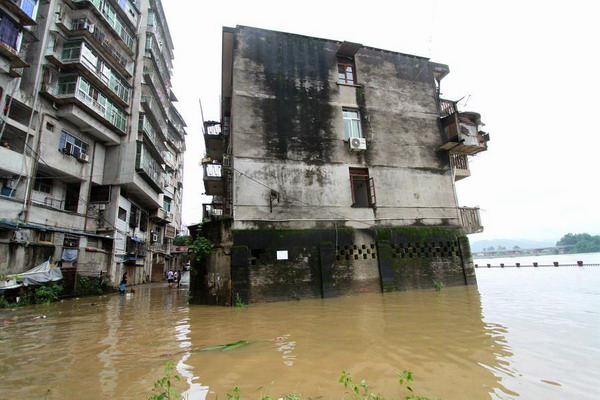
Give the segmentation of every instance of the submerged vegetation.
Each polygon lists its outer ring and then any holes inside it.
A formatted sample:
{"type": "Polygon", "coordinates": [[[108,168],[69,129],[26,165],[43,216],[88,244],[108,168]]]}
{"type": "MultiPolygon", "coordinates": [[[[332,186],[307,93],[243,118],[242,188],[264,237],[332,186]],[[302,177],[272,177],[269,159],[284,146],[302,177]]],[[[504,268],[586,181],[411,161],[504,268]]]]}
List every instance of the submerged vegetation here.
{"type": "MultiPolygon", "coordinates": [[[[174,381],[179,381],[179,376],[174,373],[175,365],[171,362],[164,364],[164,375],[154,383],[153,393],[147,400],[194,400],[181,396],[173,387],[174,381]]],[[[371,388],[364,379],[358,384],[354,382],[350,372],[343,370],[338,382],[342,384],[346,390],[345,392],[340,394],[339,399],[346,399],[349,395],[352,400],[385,400],[385,398],[373,392],[371,388]]],[[[411,400],[442,400],[436,397],[434,398],[425,397],[416,395],[410,384],[414,380],[414,376],[412,372],[406,370],[397,374],[399,384],[403,393],[394,399],[411,400]]],[[[299,394],[285,394],[273,397],[264,394],[259,397],[260,400],[297,400],[310,399],[299,394]]],[[[228,400],[242,400],[243,398],[241,389],[236,385],[231,391],[226,394],[228,400]]],[[[218,349],[225,346],[217,346],[213,349],[218,349]]],[[[241,341],[236,343],[237,344],[246,341],[241,341]]]]}
{"type": "Polygon", "coordinates": [[[0,296],[0,308],[9,308],[27,306],[35,304],[47,304],[58,301],[60,295],[63,290],[63,285],[53,283],[44,285],[24,288],[22,294],[18,297],[18,301],[14,301],[7,299],[3,296],[0,296]]]}

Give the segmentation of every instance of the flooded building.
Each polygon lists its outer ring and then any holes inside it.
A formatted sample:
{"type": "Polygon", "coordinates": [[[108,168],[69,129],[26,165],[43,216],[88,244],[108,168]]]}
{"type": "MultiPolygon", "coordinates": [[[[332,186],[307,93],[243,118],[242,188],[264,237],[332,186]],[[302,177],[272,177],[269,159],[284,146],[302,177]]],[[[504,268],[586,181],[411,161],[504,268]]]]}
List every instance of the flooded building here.
{"type": "Polygon", "coordinates": [[[467,157],[487,149],[488,134],[482,132],[479,113],[459,112],[456,102],[440,99],[440,84],[450,68],[421,57],[357,44],[241,26],[223,29],[221,121],[205,121],[206,156],[203,160],[205,193],[213,196],[212,204],[204,204],[204,223],[198,232],[213,241],[214,252],[200,264],[192,278],[192,296],[196,302],[224,304],[332,296],[355,292],[387,291],[433,287],[436,281],[450,286],[476,283],[467,234],[482,231],[478,209],[458,206],[454,182],[470,175],[467,157]]]}
{"type": "Polygon", "coordinates": [[[181,205],[185,123],[173,104],[176,98],[171,89],[173,46],[161,0],[13,0],[0,2],[0,105],[2,109],[0,160],[1,195],[0,200],[0,273],[16,273],[27,270],[49,258],[80,274],[109,276],[116,285],[126,270],[131,283],[140,283],[162,278],[163,271],[177,261],[171,253],[171,242],[181,229],[181,205]]]}

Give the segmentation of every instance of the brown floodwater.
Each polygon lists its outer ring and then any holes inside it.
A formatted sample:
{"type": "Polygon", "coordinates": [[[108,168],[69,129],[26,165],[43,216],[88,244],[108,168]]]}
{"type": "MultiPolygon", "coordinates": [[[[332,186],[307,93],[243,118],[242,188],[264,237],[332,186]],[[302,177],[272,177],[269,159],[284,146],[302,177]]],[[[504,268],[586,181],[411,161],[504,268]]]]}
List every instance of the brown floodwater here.
{"type": "Polygon", "coordinates": [[[298,392],[309,398],[340,399],[345,389],[337,382],[342,370],[348,370],[357,382],[363,379],[377,392],[390,399],[408,394],[402,391],[395,373],[408,369],[416,375],[412,387],[418,395],[454,399],[560,399],[564,398],[597,399],[599,394],[597,385],[600,380],[600,268],[523,269],[478,271],[479,287],[460,287],[392,293],[355,295],[336,298],[262,304],[244,308],[230,308],[187,305],[187,290],[168,289],[165,285],[139,286],[134,295],[79,298],[48,305],[0,312],[0,399],[145,399],[151,392],[154,381],[162,376],[162,364],[171,360],[181,378],[174,386],[191,399],[226,399],[226,392],[238,385],[247,400],[298,392]],[[249,345],[228,351],[198,351],[202,348],[239,341],[253,341],[249,345]]]}

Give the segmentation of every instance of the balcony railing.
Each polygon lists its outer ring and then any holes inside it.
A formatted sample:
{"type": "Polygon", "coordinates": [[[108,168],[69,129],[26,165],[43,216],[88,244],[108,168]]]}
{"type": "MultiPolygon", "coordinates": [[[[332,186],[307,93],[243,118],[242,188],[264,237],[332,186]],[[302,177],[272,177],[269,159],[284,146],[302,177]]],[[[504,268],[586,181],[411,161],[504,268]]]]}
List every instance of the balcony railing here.
{"type": "Polygon", "coordinates": [[[136,169],[145,180],[158,191],[162,192],[163,170],[160,164],[151,154],[147,149],[144,143],[138,141],[137,145],[136,164],[136,169]]]}
{"type": "Polygon", "coordinates": [[[455,181],[462,179],[471,175],[469,168],[468,161],[468,156],[464,154],[458,154],[450,153],[450,159],[451,163],[454,173],[455,181]]]}
{"type": "Polygon", "coordinates": [[[96,9],[104,18],[131,52],[133,52],[135,44],[134,34],[126,27],[121,18],[117,16],[116,11],[108,2],[107,0],[73,0],[74,3],[81,3],[88,2],[94,5],[96,9]]]}
{"type": "Polygon", "coordinates": [[[47,88],[46,91],[55,97],[60,99],[71,98],[75,98],[85,105],[123,133],[126,131],[126,123],[127,119],[124,111],[109,100],[81,76],[75,75],[61,77],[55,88],[47,88]],[[93,93],[95,97],[89,94],[93,93]]]}
{"type": "Polygon", "coordinates": [[[216,204],[213,203],[209,204],[203,204],[203,220],[215,220],[223,218],[224,213],[223,212],[223,205],[221,204],[216,204]]]}
{"type": "Polygon", "coordinates": [[[166,223],[171,223],[173,220],[173,214],[167,211],[162,208],[157,208],[150,216],[150,218],[157,222],[166,223]]]}
{"type": "Polygon", "coordinates": [[[126,84],[107,64],[103,59],[84,42],[79,42],[79,47],[72,45],[74,47],[63,48],[60,56],[62,64],[80,64],[96,78],[100,82],[114,94],[124,105],[128,105],[130,94],[130,89],[126,84]]]}
{"type": "Polygon", "coordinates": [[[452,114],[456,112],[457,110],[456,102],[449,100],[443,99],[439,99],[440,107],[440,115],[441,117],[445,117],[452,114]]]}
{"type": "Polygon", "coordinates": [[[88,32],[89,36],[107,55],[113,59],[115,63],[119,65],[123,74],[128,77],[132,76],[133,66],[133,62],[129,62],[127,56],[120,50],[116,46],[116,42],[112,39],[113,35],[102,29],[98,23],[97,19],[88,11],[87,12],[70,15],[66,13],[63,15],[57,15],[56,23],[60,26],[69,31],[79,32],[82,31],[88,32]]]}
{"type": "Polygon", "coordinates": [[[144,114],[140,114],[139,124],[138,125],[139,131],[145,133],[152,144],[160,154],[167,150],[164,144],[164,140],[157,132],[152,125],[150,121],[144,114]]]}
{"type": "Polygon", "coordinates": [[[164,56],[162,52],[154,34],[148,34],[146,40],[146,51],[150,53],[156,64],[161,77],[163,81],[165,86],[170,88],[171,86],[170,72],[168,67],[164,59],[164,56]]]}
{"type": "Polygon", "coordinates": [[[480,209],[478,208],[461,207],[459,208],[462,226],[466,234],[479,233],[483,231],[483,227],[481,223],[480,214],[480,209]]]}
{"type": "Polygon", "coordinates": [[[219,164],[203,164],[204,174],[204,179],[207,180],[221,180],[222,178],[222,166],[219,164]]]}

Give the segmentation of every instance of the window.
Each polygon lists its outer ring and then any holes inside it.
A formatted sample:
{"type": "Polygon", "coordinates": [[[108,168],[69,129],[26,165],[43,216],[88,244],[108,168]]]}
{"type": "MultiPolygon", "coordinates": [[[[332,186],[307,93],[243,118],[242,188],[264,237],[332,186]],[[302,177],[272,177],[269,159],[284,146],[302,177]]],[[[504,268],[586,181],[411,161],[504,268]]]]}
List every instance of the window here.
{"type": "Polygon", "coordinates": [[[57,95],[71,94],[75,93],[77,85],[77,76],[73,75],[68,76],[63,76],[58,78],[57,85],[57,95]]]}
{"type": "Polygon", "coordinates": [[[78,158],[83,154],[88,154],[88,145],[87,143],[64,131],[62,131],[59,146],[59,151],[69,155],[72,155],[78,158]]]}
{"type": "Polygon", "coordinates": [[[368,169],[364,168],[349,168],[352,196],[352,207],[374,207],[376,204],[376,199],[373,178],[369,178],[369,174],[368,169]]]}
{"type": "Polygon", "coordinates": [[[132,204],[131,207],[130,213],[129,226],[134,229],[137,228],[139,222],[138,217],[138,207],[132,204]]]}
{"type": "Polygon", "coordinates": [[[0,13],[0,41],[18,52],[20,49],[20,42],[22,37],[21,33],[21,29],[18,24],[14,22],[5,13],[0,13]]]}
{"type": "Polygon", "coordinates": [[[344,137],[346,139],[355,138],[353,137],[361,138],[362,136],[360,115],[358,110],[343,109],[344,137]]]}
{"type": "Polygon", "coordinates": [[[67,183],[65,187],[65,198],[64,211],[77,212],[78,210],[80,195],[80,189],[81,183],[67,183]]]}
{"type": "Polygon", "coordinates": [[[74,235],[65,234],[64,240],[63,243],[63,247],[74,248],[78,248],[79,246],[79,237],[74,235]]]}
{"type": "Polygon", "coordinates": [[[62,61],[66,61],[79,60],[81,53],[82,42],[68,42],[63,45],[62,53],[61,58],[62,56],[62,61]]]}
{"type": "Polygon", "coordinates": [[[163,205],[163,209],[168,212],[171,212],[171,204],[172,200],[170,198],[166,197],[164,197],[163,205]]]}
{"type": "Polygon", "coordinates": [[[111,196],[111,185],[102,185],[100,186],[93,186],[90,191],[90,203],[101,203],[110,202],[111,196]]]}
{"type": "Polygon", "coordinates": [[[356,77],[355,70],[354,61],[355,60],[341,57],[338,57],[338,83],[347,84],[356,84],[356,77]]]}
{"type": "Polygon", "coordinates": [[[38,243],[39,242],[45,242],[52,243],[53,239],[53,235],[52,232],[48,231],[38,231],[37,236],[38,243]]]}
{"type": "Polygon", "coordinates": [[[124,209],[120,207],[119,206],[118,213],[118,218],[123,221],[127,221],[127,211],[124,209]]]}
{"type": "Polygon", "coordinates": [[[35,179],[34,184],[34,190],[36,191],[45,193],[50,194],[52,193],[52,181],[51,179],[47,177],[42,175],[38,175],[35,179]]]}
{"type": "Polygon", "coordinates": [[[140,215],[139,228],[141,232],[146,232],[147,230],[148,220],[148,216],[146,212],[142,211],[141,210],[140,215]]]}

